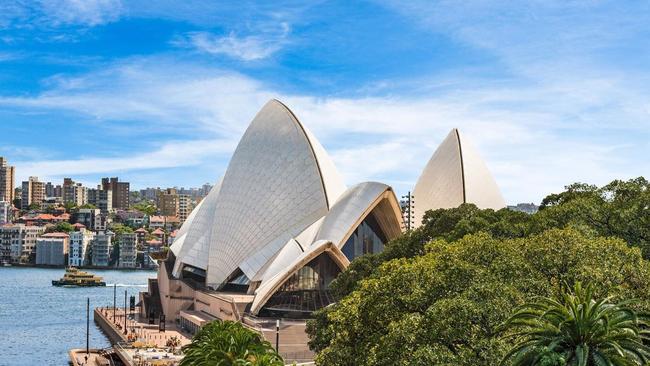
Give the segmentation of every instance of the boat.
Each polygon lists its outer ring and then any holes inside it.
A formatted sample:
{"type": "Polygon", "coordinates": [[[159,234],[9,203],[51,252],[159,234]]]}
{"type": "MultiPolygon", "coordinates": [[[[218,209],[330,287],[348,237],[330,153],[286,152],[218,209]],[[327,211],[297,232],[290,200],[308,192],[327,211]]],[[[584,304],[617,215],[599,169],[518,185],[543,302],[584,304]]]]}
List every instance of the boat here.
{"type": "Polygon", "coordinates": [[[53,280],[51,284],[54,286],[87,287],[106,286],[106,283],[104,282],[102,277],[94,275],[90,273],[82,271],[74,267],[68,267],[63,277],[59,280],[53,280]]]}

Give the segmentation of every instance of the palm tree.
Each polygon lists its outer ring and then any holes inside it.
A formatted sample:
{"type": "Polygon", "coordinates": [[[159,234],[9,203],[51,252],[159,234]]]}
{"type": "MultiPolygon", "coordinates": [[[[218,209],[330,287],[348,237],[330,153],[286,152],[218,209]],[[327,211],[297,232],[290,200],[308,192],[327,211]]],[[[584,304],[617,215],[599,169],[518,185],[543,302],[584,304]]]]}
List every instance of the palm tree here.
{"type": "Polygon", "coordinates": [[[523,339],[511,349],[501,361],[501,366],[511,359],[513,366],[630,366],[646,365],[650,357],[650,348],[642,343],[648,340],[648,317],[637,313],[628,307],[630,301],[613,304],[610,297],[596,300],[593,286],[582,287],[581,283],[576,283],[573,293],[564,292],[559,298],[542,298],[518,307],[513,315],[502,325],[502,329],[517,329],[511,337],[523,339]]]}
{"type": "Polygon", "coordinates": [[[284,366],[283,358],[278,355],[269,342],[263,339],[262,335],[254,331],[244,327],[241,323],[228,321],[214,321],[204,325],[193,338],[191,343],[181,348],[185,355],[179,366],[284,366]]]}

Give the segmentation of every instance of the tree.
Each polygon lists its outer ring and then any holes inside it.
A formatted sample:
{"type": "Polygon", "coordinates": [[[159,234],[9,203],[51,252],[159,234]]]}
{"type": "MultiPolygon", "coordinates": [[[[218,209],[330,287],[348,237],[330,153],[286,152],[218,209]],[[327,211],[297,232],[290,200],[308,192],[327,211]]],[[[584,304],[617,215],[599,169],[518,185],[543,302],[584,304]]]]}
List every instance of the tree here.
{"type": "MultiPolygon", "coordinates": [[[[490,366],[497,365],[512,346],[512,342],[499,336],[499,327],[510,315],[515,307],[536,296],[550,297],[559,294],[564,283],[570,286],[579,281],[592,281],[600,285],[595,295],[645,299],[634,306],[641,310],[650,310],[650,286],[646,279],[650,274],[650,264],[643,259],[638,249],[631,248],[621,239],[599,237],[571,228],[551,230],[524,238],[496,238],[486,233],[471,234],[453,242],[437,239],[423,245],[422,253],[408,258],[395,258],[382,263],[366,278],[359,281],[348,295],[315,314],[315,319],[308,322],[311,348],[318,352],[316,360],[319,365],[403,365],[490,366]]],[[[412,234],[406,237],[416,241],[422,238],[412,234]]],[[[418,247],[411,242],[409,248],[418,247]]]]}
{"type": "Polygon", "coordinates": [[[596,299],[593,286],[582,287],[581,283],[577,282],[572,293],[567,291],[556,297],[542,297],[520,306],[504,324],[504,330],[515,330],[514,336],[521,339],[502,360],[501,365],[512,359],[513,366],[569,365],[584,366],[598,366],[602,365],[625,366],[645,365],[650,357],[650,348],[642,343],[648,339],[648,318],[628,307],[630,301],[614,304],[610,302],[611,298],[596,299]]]}
{"type": "Polygon", "coordinates": [[[87,204],[82,205],[77,208],[79,209],[97,209],[97,207],[95,205],[87,203],[87,204]]]}
{"type": "Polygon", "coordinates": [[[130,234],[134,232],[132,228],[126,225],[116,223],[116,224],[111,225],[110,230],[118,236],[121,234],[130,234]]]}
{"type": "Polygon", "coordinates": [[[138,203],[131,206],[132,209],[136,210],[145,214],[146,215],[150,216],[155,215],[157,211],[157,207],[152,203],[147,201],[143,201],[138,203]]]}
{"type": "Polygon", "coordinates": [[[46,230],[47,233],[56,232],[61,232],[68,233],[74,231],[74,226],[67,222],[60,222],[53,226],[49,226],[46,230]]]}
{"type": "Polygon", "coordinates": [[[179,365],[183,366],[204,366],[213,365],[222,366],[239,365],[262,366],[284,366],[283,358],[278,355],[269,342],[264,339],[261,334],[246,328],[239,322],[217,320],[204,325],[193,338],[191,343],[181,348],[185,355],[179,365]]]}
{"type": "Polygon", "coordinates": [[[642,248],[644,258],[650,258],[650,184],[644,177],[624,181],[616,180],[600,188],[595,186],[578,183],[567,186],[564,192],[547,196],[543,201],[540,211],[532,215],[505,209],[495,211],[490,209],[482,210],[471,204],[463,204],[456,208],[431,210],[426,212],[421,227],[407,233],[387,244],[383,252],[364,259],[357,258],[332,284],[331,288],[336,298],[342,298],[355,289],[359,281],[370,276],[382,263],[399,258],[412,258],[422,254],[427,243],[433,240],[442,239],[451,242],[458,240],[466,235],[482,232],[488,233],[494,238],[521,238],[539,234],[554,228],[572,228],[589,235],[612,236],[621,238],[631,246],[642,248]]]}

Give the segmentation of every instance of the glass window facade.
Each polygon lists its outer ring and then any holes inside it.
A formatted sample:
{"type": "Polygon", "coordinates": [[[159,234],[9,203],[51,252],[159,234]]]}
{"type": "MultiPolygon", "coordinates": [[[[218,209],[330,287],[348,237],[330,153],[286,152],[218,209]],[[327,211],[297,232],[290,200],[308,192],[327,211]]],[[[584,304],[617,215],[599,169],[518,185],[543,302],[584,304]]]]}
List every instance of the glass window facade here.
{"type": "Polygon", "coordinates": [[[329,285],[340,272],[339,268],[329,256],[328,254],[323,253],[292,275],[281,287],[267,302],[260,312],[260,316],[299,318],[309,317],[312,312],[328,305],[334,301],[329,291],[329,285]]]}
{"type": "Polygon", "coordinates": [[[372,212],[355,230],[353,233],[343,246],[342,251],[351,262],[355,258],[364,254],[377,253],[382,251],[387,240],[386,236],[381,229],[372,212]]]}
{"type": "Polygon", "coordinates": [[[239,267],[229,277],[227,281],[221,288],[222,291],[229,292],[233,292],[246,293],[248,289],[250,282],[249,278],[243,273],[239,267]]]}

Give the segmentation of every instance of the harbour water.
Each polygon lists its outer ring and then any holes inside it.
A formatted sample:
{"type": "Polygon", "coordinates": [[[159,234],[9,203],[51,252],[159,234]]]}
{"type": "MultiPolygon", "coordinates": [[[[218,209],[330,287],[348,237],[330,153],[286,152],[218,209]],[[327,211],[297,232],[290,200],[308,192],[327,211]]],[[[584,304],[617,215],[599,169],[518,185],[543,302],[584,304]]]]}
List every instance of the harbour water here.
{"type": "Polygon", "coordinates": [[[108,287],[69,288],[52,286],[50,281],[60,278],[64,273],[64,269],[25,268],[17,267],[0,267],[0,366],[45,365],[68,365],[68,350],[72,348],[84,348],[86,343],[85,333],[86,327],[86,299],[90,298],[91,313],[90,336],[90,348],[105,348],[111,345],[92,320],[92,308],[99,306],[113,305],[113,284],[117,284],[117,305],[124,307],[124,290],[130,296],[146,290],[147,278],[155,277],[155,271],[145,271],[90,270],[90,272],[103,277],[108,287]]]}

